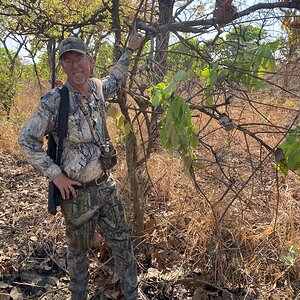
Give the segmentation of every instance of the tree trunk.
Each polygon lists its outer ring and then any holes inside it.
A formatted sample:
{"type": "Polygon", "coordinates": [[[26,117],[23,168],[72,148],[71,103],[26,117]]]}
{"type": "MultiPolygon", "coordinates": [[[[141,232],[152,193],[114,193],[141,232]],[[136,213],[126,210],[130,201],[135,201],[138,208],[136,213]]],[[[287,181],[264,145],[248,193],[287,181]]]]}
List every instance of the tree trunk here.
{"type": "MultiPolygon", "coordinates": [[[[162,81],[168,70],[168,48],[169,44],[170,32],[168,28],[167,28],[156,37],[156,47],[155,66],[156,66],[155,70],[158,82],[162,81]]],[[[174,0],[159,0],[159,25],[168,24],[172,23],[174,0]]]]}
{"type": "MultiPolygon", "coordinates": [[[[139,195],[139,186],[136,173],[137,171],[137,141],[133,129],[126,138],[126,157],[127,167],[131,192],[131,196],[133,203],[134,207],[133,222],[134,226],[133,230],[133,234],[136,238],[136,244],[139,245],[139,239],[143,234],[144,213],[143,210],[143,200],[139,195]]],[[[112,13],[113,25],[115,36],[114,52],[113,52],[115,61],[117,61],[120,56],[122,52],[120,47],[121,43],[121,29],[119,13],[119,0],[113,0],[113,6],[112,13]]],[[[127,122],[132,125],[131,119],[128,110],[126,103],[127,103],[127,96],[124,87],[118,94],[118,102],[120,106],[122,114],[123,114],[127,122]]],[[[122,86],[125,87],[126,83],[122,86]]]]}
{"type": "MultiPolygon", "coordinates": [[[[166,26],[166,29],[159,34],[156,38],[156,43],[155,66],[154,70],[156,78],[156,83],[162,82],[167,73],[168,69],[168,50],[170,35],[170,31],[166,26]]],[[[174,0],[159,0],[159,25],[168,24],[172,23],[173,16],[172,12],[173,12],[174,0]]],[[[160,133],[159,131],[158,114],[154,112],[151,117],[151,130],[153,146],[155,149],[155,145],[159,138],[160,133]]]]}

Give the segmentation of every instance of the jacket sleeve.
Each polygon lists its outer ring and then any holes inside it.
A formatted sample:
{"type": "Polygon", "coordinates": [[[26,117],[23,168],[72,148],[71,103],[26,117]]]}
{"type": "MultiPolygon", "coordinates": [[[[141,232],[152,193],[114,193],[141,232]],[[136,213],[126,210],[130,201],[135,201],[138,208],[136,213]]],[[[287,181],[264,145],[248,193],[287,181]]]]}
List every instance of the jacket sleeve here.
{"type": "Polygon", "coordinates": [[[116,64],[112,69],[108,77],[104,78],[102,82],[103,82],[103,93],[104,99],[106,99],[113,95],[121,86],[122,83],[125,79],[127,75],[128,66],[130,61],[130,57],[126,51],[120,58],[116,64]]]}
{"type": "Polygon", "coordinates": [[[21,129],[18,142],[21,149],[27,162],[31,164],[36,170],[40,172],[45,176],[51,181],[62,172],[59,166],[55,164],[53,160],[49,157],[43,147],[44,136],[55,129],[55,115],[52,113],[47,105],[41,101],[39,105],[29,118],[25,123],[21,129]]]}

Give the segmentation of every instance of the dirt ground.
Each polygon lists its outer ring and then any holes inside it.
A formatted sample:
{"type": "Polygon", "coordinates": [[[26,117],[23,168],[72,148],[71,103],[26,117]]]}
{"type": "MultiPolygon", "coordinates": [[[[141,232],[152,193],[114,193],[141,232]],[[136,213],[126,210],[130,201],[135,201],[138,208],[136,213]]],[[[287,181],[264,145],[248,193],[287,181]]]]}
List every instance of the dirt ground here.
{"type": "MultiPolygon", "coordinates": [[[[54,217],[47,212],[47,180],[35,172],[30,165],[10,154],[2,152],[0,156],[0,242],[0,300],[20,299],[54,299],[61,300],[70,299],[68,288],[68,274],[66,270],[66,243],[64,235],[64,226],[60,211],[54,217]]],[[[113,271],[113,261],[107,246],[103,240],[97,249],[91,250],[90,257],[90,299],[123,299],[118,286],[118,280],[113,271]]],[[[154,268],[147,268],[146,264],[138,258],[141,287],[147,299],[207,299],[199,295],[199,291],[190,292],[179,285],[174,286],[169,289],[160,279],[160,272],[154,268]]]]}
{"type": "Polygon", "coordinates": [[[58,293],[52,291],[58,289],[67,292],[66,285],[67,279],[66,277],[64,256],[65,252],[64,240],[62,239],[63,225],[59,214],[55,217],[48,215],[47,210],[47,193],[46,195],[47,184],[46,180],[33,171],[29,165],[6,153],[1,153],[0,160],[0,184],[1,188],[0,193],[1,204],[0,211],[0,287],[0,299],[66,299],[66,296],[59,297],[58,293]],[[55,293],[56,297],[52,297],[55,293]]]}

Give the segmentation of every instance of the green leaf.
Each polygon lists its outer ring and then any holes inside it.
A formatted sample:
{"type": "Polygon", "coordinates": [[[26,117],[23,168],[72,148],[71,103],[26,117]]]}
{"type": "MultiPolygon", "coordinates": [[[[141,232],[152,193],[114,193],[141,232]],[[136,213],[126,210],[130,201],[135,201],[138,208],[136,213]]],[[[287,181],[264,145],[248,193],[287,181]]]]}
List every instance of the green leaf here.
{"type": "Polygon", "coordinates": [[[210,96],[209,94],[205,100],[205,104],[208,105],[213,105],[213,97],[211,93],[210,96]]]}
{"type": "Polygon", "coordinates": [[[277,170],[282,172],[284,176],[287,176],[289,168],[288,167],[286,162],[281,162],[276,164],[276,168],[277,170]]]}
{"type": "Polygon", "coordinates": [[[300,144],[298,140],[298,138],[296,138],[293,143],[287,145],[287,146],[284,151],[285,156],[289,157],[291,155],[296,151],[299,149],[300,149],[300,144]]]}
{"type": "Polygon", "coordinates": [[[166,84],[162,82],[158,83],[155,87],[156,88],[154,89],[163,90],[166,88],[166,84]]]}
{"type": "Polygon", "coordinates": [[[260,45],[257,49],[254,55],[253,56],[252,60],[255,64],[257,67],[261,66],[262,63],[264,59],[264,55],[265,47],[267,46],[263,45],[260,45]]]}
{"type": "Polygon", "coordinates": [[[300,149],[296,151],[295,151],[287,157],[287,165],[290,170],[296,170],[300,168],[300,149]]]}
{"type": "Polygon", "coordinates": [[[285,140],[278,146],[286,153],[287,149],[293,144],[297,142],[297,135],[295,133],[291,132],[292,133],[289,133],[285,140]]]}
{"type": "Polygon", "coordinates": [[[279,49],[280,44],[280,40],[275,40],[277,41],[269,42],[267,44],[270,48],[272,52],[274,52],[279,49]]]}
{"type": "Polygon", "coordinates": [[[177,83],[178,81],[187,80],[188,78],[188,73],[182,70],[180,70],[174,75],[174,79],[177,83]]]}
{"type": "Polygon", "coordinates": [[[117,117],[119,114],[120,113],[117,107],[113,105],[112,104],[107,112],[107,116],[114,118],[114,119],[117,118],[117,117]]]}
{"type": "Polygon", "coordinates": [[[219,65],[218,62],[214,62],[212,65],[212,66],[209,78],[209,85],[213,86],[217,82],[218,76],[218,69],[219,65]]]}
{"type": "Polygon", "coordinates": [[[207,68],[203,69],[205,70],[202,70],[201,74],[202,78],[200,79],[207,79],[210,75],[211,70],[210,69],[208,66],[207,68]]]}
{"type": "Polygon", "coordinates": [[[172,143],[172,147],[175,149],[177,149],[179,144],[179,138],[175,130],[174,129],[173,127],[172,130],[170,132],[170,136],[172,143]]]}
{"type": "Polygon", "coordinates": [[[182,102],[183,101],[175,101],[171,104],[170,109],[171,112],[172,110],[172,114],[173,112],[175,118],[179,120],[181,120],[183,115],[184,106],[182,102]]]}
{"type": "Polygon", "coordinates": [[[131,131],[131,127],[129,123],[127,122],[124,126],[124,132],[125,136],[129,135],[129,134],[131,131]]]}
{"type": "Polygon", "coordinates": [[[269,59],[266,65],[266,69],[274,72],[276,69],[276,62],[274,58],[273,57],[269,59]]]}
{"type": "Polygon", "coordinates": [[[199,143],[199,142],[198,138],[192,136],[191,138],[190,136],[190,145],[192,149],[196,149],[198,147],[199,143]]]}
{"type": "Polygon", "coordinates": [[[152,97],[151,96],[150,101],[154,107],[155,107],[159,106],[162,99],[162,95],[161,93],[157,93],[152,97]]]}
{"type": "Polygon", "coordinates": [[[116,119],[116,125],[117,129],[122,129],[124,125],[124,122],[125,118],[121,113],[116,119]]]}
{"type": "Polygon", "coordinates": [[[191,157],[187,155],[183,157],[183,163],[184,167],[187,171],[190,170],[190,169],[192,166],[193,161],[191,157]]]}
{"type": "Polygon", "coordinates": [[[164,92],[167,98],[171,96],[172,95],[176,88],[176,81],[172,80],[164,90],[164,92]]]}

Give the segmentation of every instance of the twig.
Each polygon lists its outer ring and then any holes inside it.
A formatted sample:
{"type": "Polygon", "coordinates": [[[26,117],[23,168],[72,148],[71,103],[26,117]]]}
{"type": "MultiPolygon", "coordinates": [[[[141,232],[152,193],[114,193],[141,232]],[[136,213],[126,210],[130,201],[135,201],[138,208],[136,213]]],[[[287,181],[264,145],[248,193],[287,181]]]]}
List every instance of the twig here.
{"type": "Polygon", "coordinates": [[[43,300],[43,298],[47,295],[51,294],[60,290],[62,290],[67,288],[69,287],[65,286],[63,287],[57,288],[53,290],[48,291],[41,295],[38,299],[39,300],[43,300]]]}
{"type": "Polygon", "coordinates": [[[68,275],[69,275],[69,272],[55,259],[45,248],[44,250],[51,260],[62,270],[68,275]]]}
{"type": "Polygon", "coordinates": [[[18,282],[14,281],[13,283],[17,285],[21,285],[34,287],[39,288],[44,288],[44,286],[37,285],[29,283],[23,282],[18,282]]]}
{"type": "Polygon", "coordinates": [[[10,294],[6,293],[1,293],[0,291],[0,295],[6,296],[10,296],[10,294]]]}
{"type": "Polygon", "coordinates": [[[92,271],[90,275],[91,277],[97,272],[98,272],[99,269],[101,269],[110,262],[113,258],[113,256],[109,257],[104,263],[102,263],[98,266],[96,270],[95,269],[93,273],[92,271]]]}
{"type": "MultiPolygon", "coordinates": [[[[233,294],[228,290],[211,283],[206,281],[192,278],[182,278],[184,279],[180,279],[174,282],[173,284],[179,284],[192,283],[201,285],[205,285],[210,286],[217,290],[221,291],[230,295],[231,296],[233,296],[233,294]]],[[[166,282],[170,283],[173,281],[168,281],[166,282]]]]}

